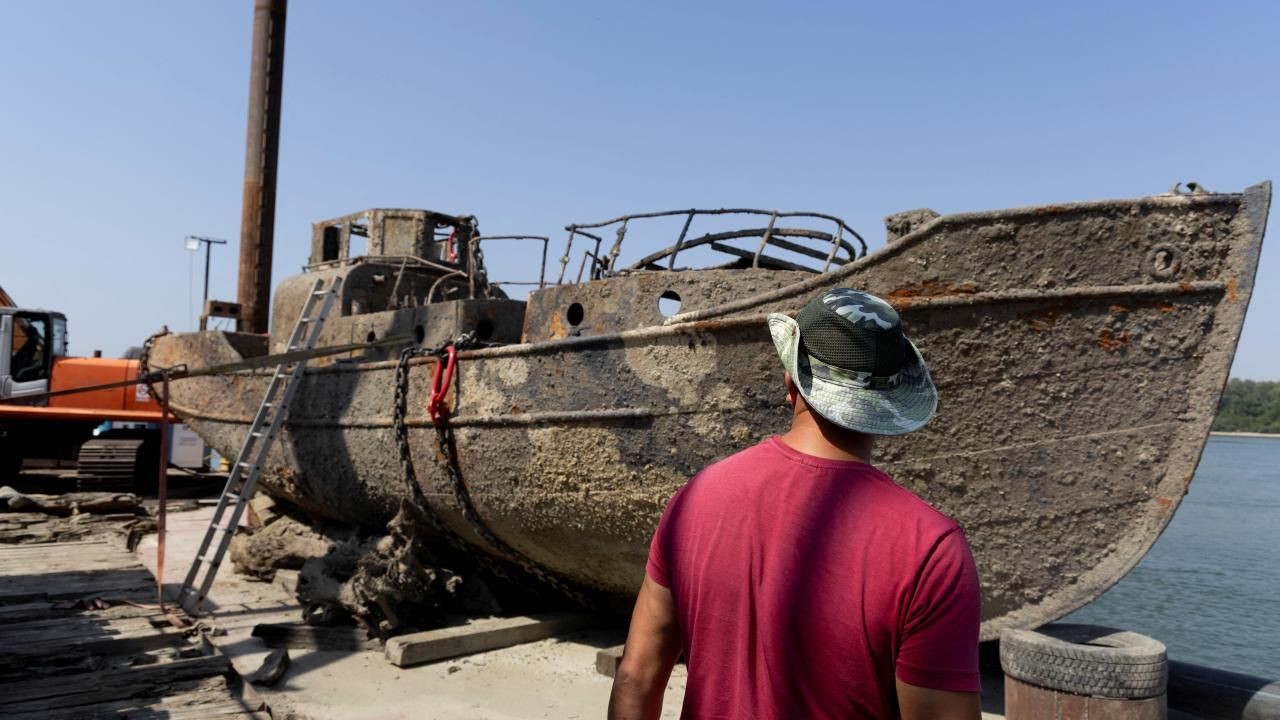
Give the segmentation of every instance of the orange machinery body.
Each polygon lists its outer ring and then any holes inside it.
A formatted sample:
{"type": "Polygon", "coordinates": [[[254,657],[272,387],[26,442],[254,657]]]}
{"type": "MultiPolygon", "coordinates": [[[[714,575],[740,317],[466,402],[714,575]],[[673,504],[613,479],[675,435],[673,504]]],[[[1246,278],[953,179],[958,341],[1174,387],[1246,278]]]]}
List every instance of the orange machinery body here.
{"type": "MultiPolygon", "coordinates": [[[[125,386],[50,397],[45,406],[0,404],[0,420],[68,420],[158,422],[162,419],[162,408],[151,396],[145,385],[139,383],[125,386]]],[[[53,392],[83,387],[128,381],[138,376],[139,361],[135,360],[103,358],[74,358],[60,357],[54,359],[49,390],[53,392]]]]}

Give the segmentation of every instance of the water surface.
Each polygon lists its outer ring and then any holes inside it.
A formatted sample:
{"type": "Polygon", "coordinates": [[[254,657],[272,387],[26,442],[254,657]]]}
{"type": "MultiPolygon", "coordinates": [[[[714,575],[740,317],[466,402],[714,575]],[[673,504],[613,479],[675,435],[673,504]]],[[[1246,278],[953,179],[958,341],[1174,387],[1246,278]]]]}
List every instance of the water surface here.
{"type": "Polygon", "coordinates": [[[1070,615],[1063,621],[1092,623],[1136,631],[1165,642],[1172,659],[1273,678],[1280,678],[1280,438],[1215,437],[1210,438],[1188,493],[1161,538],[1133,571],[1091,604],[1070,615]]]}

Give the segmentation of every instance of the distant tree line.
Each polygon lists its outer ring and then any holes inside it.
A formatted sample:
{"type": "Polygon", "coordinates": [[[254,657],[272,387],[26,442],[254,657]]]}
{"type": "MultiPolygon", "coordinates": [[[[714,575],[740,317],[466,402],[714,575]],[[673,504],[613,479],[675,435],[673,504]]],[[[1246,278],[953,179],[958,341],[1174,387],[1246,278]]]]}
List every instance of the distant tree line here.
{"type": "Polygon", "coordinates": [[[1213,431],[1241,432],[1280,433],[1280,382],[1246,380],[1233,378],[1228,383],[1222,397],[1218,414],[1212,426],[1213,431]]]}

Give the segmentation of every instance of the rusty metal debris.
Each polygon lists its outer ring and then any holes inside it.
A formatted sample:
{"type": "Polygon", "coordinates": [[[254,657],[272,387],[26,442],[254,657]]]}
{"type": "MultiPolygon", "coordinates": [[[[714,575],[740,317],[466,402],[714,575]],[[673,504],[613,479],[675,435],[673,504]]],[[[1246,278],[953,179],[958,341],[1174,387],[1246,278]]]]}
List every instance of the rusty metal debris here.
{"type": "MultiPolygon", "coordinates": [[[[780,371],[762,320],[765,313],[794,311],[822,288],[849,284],[891,299],[929,363],[943,399],[939,415],[924,431],[880,443],[875,460],[904,485],[962,523],[974,548],[984,586],[984,639],[1007,627],[1033,627],[1060,617],[1097,596],[1136,564],[1169,521],[1192,476],[1228,372],[1250,295],[1271,194],[1266,182],[1239,193],[1200,192],[952,215],[913,211],[889,217],[890,245],[866,256],[837,252],[825,273],[827,254],[859,239],[849,230],[782,236],[784,212],[740,231],[681,232],[671,247],[625,267],[620,261],[625,231],[641,214],[568,229],[590,241],[582,282],[566,282],[569,251],[560,256],[560,276],[520,301],[507,298],[482,274],[474,218],[400,209],[364,213],[370,254],[352,257],[338,234],[337,253],[325,253],[323,223],[309,268],[277,289],[275,312],[296,314],[301,291],[325,273],[345,276],[341,317],[330,319],[322,345],[406,336],[429,348],[473,332],[480,346],[460,353],[448,406],[457,460],[476,514],[500,541],[550,572],[625,608],[642,576],[648,540],[667,498],[695,471],[729,452],[785,428],[786,414],[776,391],[780,371]],[[723,232],[747,243],[728,265],[675,271],[692,242],[719,243],[723,232]],[[766,260],[782,238],[820,252],[817,267],[791,268],[766,260]]],[[[395,419],[397,347],[369,347],[308,370],[262,484],[312,513],[371,527],[384,526],[404,501],[419,502],[479,555],[511,561],[467,521],[426,409],[436,358],[407,358],[406,415],[395,419]],[[404,485],[395,431],[404,428],[421,500],[404,485]]],[[[248,370],[175,383],[173,406],[211,445],[225,452],[237,446],[268,377],[248,370]]],[[[170,334],[154,342],[155,364],[209,366],[266,354],[280,339],[229,332],[170,334]]],[[[688,210],[657,215],[694,220],[688,210]]]]}

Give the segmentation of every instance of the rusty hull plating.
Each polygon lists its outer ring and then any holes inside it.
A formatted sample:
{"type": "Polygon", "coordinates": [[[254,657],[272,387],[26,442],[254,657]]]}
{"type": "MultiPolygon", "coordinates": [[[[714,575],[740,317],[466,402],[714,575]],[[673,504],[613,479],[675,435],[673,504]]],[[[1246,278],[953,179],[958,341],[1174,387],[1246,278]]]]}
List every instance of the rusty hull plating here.
{"type": "MultiPolygon", "coordinates": [[[[1232,194],[1191,193],[941,216],[922,210],[890,217],[889,245],[826,273],[744,266],[671,273],[664,269],[598,273],[600,280],[549,286],[530,295],[520,336],[507,323],[489,348],[463,352],[452,398],[460,463],[477,510],[500,537],[550,570],[628,602],[642,576],[648,540],[667,499],[698,468],[786,427],[787,414],[780,400],[780,371],[762,316],[770,311],[794,311],[821,289],[845,284],[891,298],[930,366],[942,398],[938,417],[919,433],[880,442],[875,460],[902,484],[963,524],[975,551],[984,589],[984,640],[1006,627],[1033,627],[1053,620],[1094,599],[1135,565],[1160,535],[1188,488],[1225,383],[1250,296],[1270,200],[1269,182],[1232,194]],[[663,319],[655,302],[668,292],[682,298],[684,313],[663,319]]],[[[375,526],[385,522],[405,495],[392,428],[394,361],[372,356],[309,369],[262,483],[269,491],[329,517],[375,526]]],[[[247,373],[175,383],[172,406],[212,445],[227,454],[238,447],[268,376],[247,373]]],[[[349,337],[420,325],[442,338],[518,312],[514,300],[460,295],[454,299],[333,319],[334,331],[349,337]]],[[[433,361],[422,357],[410,368],[410,433],[417,473],[431,507],[482,551],[485,545],[458,515],[425,408],[433,361]]],[[[207,332],[164,336],[153,346],[154,363],[209,365],[265,351],[265,341],[234,333],[207,332]]]]}

